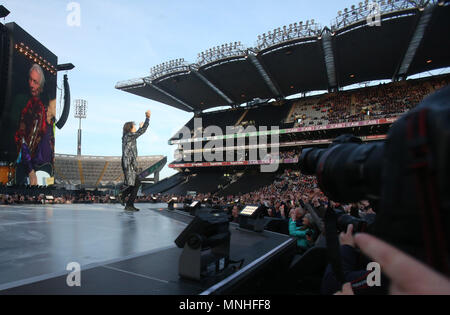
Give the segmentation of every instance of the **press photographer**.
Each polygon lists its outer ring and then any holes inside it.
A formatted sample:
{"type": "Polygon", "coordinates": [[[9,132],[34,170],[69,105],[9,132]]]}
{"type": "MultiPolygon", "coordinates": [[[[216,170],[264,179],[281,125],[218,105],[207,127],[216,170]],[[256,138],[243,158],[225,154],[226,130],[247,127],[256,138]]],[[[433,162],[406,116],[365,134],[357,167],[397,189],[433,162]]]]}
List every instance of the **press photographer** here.
{"type": "Polygon", "coordinates": [[[367,209],[371,215],[377,213],[373,224],[367,220],[347,215],[328,206],[326,210],[325,219],[327,242],[331,265],[327,272],[332,272],[337,282],[341,287],[344,283],[358,280],[342,267],[349,255],[343,254],[343,247],[348,246],[342,239],[353,239],[352,232],[368,232],[422,262],[443,276],[449,276],[450,211],[450,163],[450,147],[450,88],[447,87],[426,98],[420,105],[398,120],[391,128],[386,143],[362,144],[361,139],[348,135],[341,136],[327,149],[314,149],[304,150],[300,160],[302,174],[316,174],[321,189],[330,200],[345,203],[353,203],[368,199],[373,208],[367,209]],[[339,244],[338,232],[347,232],[341,236],[341,244],[339,244]]]}

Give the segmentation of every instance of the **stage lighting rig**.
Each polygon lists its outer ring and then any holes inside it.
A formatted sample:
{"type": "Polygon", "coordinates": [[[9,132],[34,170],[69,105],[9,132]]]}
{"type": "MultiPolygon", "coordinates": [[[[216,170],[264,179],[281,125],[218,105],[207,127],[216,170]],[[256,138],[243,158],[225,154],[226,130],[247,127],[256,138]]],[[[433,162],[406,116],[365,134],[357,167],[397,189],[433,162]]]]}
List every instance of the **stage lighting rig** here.
{"type": "Polygon", "coordinates": [[[415,8],[420,10],[425,8],[431,2],[429,1],[392,0],[371,0],[373,1],[365,0],[364,3],[359,2],[358,6],[353,5],[349,8],[346,8],[338,11],[338,14],[335,20],[331,22],[331,30],[334,31],[367,19],[374,11],[376,8],[380,15],[388,13],[406,10],[415,8]]]}
{"type": "Polygon", "coordinates": [[[88,104],[86,100],[78,99],[76,100],[75,101],[75,112],[74,117],[78,119],[79,119],[78,142],[77,140],[77,155],[81,157],[81,141],[82,137],[81,120],[87,118],[87,104],[88,104]]]}
{"type": "Polygon", "coordinates": [[[223,44],[219,46],[214,47],[203,52],[198,54],[198,58],[197,62],[198,66],[200,66],[229,58],[236,57],[241,57],[246,56],[247,53],[245,48],[240,41],[239,42],[229,43],[223,44]]]}
{"type": "Polygon", "coordinates": [[[171,60],[155,66],[150,69],[150,75],[149,77],[152,81],[167,75],[169,75],[173,73],[186,71],[190,71],[190,67],[189,66],[183,58],[172,60],[171,60]]]}
{"type": "Polygon", "coordinates": [[[258,50],[266,49],[284,42],[299,39],[313,37],[317,37],[320,33],[322,29],[321,25],[315,22],[314,18],[312,21],[307,20],[306,23],[300,20],[299,24],[295,23],[288,26],[278,27],[273,30],[258,36],[257,47],[258,50]]]}

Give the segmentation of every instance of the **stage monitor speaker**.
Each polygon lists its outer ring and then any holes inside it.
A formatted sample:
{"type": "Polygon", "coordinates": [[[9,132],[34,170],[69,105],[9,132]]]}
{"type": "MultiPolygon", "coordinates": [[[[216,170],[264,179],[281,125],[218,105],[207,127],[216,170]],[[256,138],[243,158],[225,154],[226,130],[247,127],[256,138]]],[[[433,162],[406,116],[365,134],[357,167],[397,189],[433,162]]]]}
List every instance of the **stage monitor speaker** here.
{"type": "Polygon", "coordinates": [[[175,197],[173,197],[168,203],[168,210],[174,210],[174,205],[176,201],[177,203],[177,198],[175,197]]]}
{"type": "Polygon", "coordinates": [[[195,216],[200,209],[201,209],[202,203],[199,201],[193,201],[187,208],[188,212],[192,215],[195,216]]]}
{"type": "Polygon", "coordinates": [[[239,217],[239,226],[240,228],[252,230],[256,232],[263,232],[264,228],[264,216],[266,212],[266,207],[263,205],[248,205],[240,212],[239,217]]]}
{"type": "Polygon", "coordinates": [[[214,211],[213,209],[202,209],[175,241],[175,243],[178,247],[183,249],[179,262],[179,275],[183,278],[198,280],[210,276],[214,276],[228,268],[230,253],[230,244],[231,234],[229,230],[229,225],[228,216],[223,212],[214,211]]]}

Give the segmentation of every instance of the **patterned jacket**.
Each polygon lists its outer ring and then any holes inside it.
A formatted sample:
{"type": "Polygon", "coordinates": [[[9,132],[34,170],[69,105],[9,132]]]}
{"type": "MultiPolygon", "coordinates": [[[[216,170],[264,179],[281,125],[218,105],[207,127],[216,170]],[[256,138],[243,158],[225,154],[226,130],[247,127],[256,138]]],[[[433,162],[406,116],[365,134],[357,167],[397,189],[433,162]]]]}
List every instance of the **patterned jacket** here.
{"type": "Polygon", "coordinates": [[[138,174],[138,169],[137,156],[138,156],[136,139],[145,133],[149,125],[149,119],[146,120],[142,128],[141,128],[135,133],[130,132],[124,135],[122,139],[122,167],[124,174],[124,184],[127,186],[134,186],[136,177],[138,174]]]}
{"type": "Polygon", "coordinates": [[[31,98],[21,113],[19,125],[19,128],[16,132],[15,136],[15,140],[17,148],[17,153],[21,150],[23,142],[27,146],[30,154],[33,159],[37,148],[43,136],[46,132],[47,127],[46,118],[46,110],[42,102],[37,98],[31,98]]]}

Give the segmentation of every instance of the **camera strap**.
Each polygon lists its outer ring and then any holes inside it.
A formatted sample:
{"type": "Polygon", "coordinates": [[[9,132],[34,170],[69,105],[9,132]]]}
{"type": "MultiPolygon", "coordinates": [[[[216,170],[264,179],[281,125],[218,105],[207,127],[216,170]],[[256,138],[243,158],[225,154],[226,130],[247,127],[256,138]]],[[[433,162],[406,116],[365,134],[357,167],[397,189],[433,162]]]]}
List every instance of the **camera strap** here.
{"type": "Polygon", "coordinates": [[[433,166],[432,153],[429,147],[427,117],[428,110],[426,108],[410,116],[407,122],[407,137],[409,150],[412,157],[412,161],[409,167],[415,175],[415,182],[418,201],[418,206],[422,221],[423,239],[424,240],[427,263],[443,273],[449,275],[448,252],[444,230],[442,224],[442,217],[439,205],[439,201],[436,180],[433,170],[433,166]]]}

